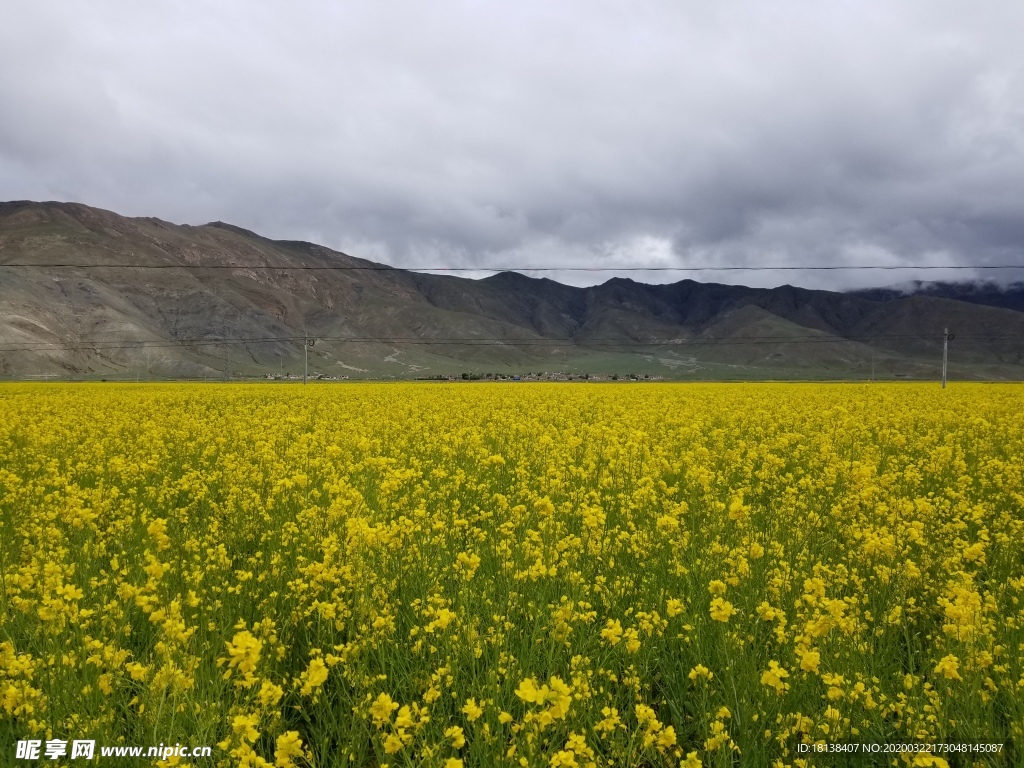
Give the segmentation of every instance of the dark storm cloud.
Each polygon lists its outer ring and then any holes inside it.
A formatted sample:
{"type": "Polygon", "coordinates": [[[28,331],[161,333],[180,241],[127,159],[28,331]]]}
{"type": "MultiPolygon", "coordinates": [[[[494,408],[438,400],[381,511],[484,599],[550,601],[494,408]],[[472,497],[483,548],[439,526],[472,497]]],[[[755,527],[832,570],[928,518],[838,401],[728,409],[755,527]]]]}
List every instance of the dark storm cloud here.
{"type": "MultiPolygon", "coordinates": [[[[401,264],[630,266],[796,264],[980,264],[1024,260],[1024,55],[1015,34],[1024,26],[1024,6],[1007,1],[974,6],[950,2],[631,2],[358,2],[62,3],[41,1],[9,7],[0,30],[0,198],[65,199],[193,224],[220,218],[271,236],[313,239],[365,257],[401,264]]],[[[701,279],[835,286],[974,274],[901,273],[697,275],[701,279]]],[[[597,282],[604,274],[563,275],[574,282],[597,282]]]]}

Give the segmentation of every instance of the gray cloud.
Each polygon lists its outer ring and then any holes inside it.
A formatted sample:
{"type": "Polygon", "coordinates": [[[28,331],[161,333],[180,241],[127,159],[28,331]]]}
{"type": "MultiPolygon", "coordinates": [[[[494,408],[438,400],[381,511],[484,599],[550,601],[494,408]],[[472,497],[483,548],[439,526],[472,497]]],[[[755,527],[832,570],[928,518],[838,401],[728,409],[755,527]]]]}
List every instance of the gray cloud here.
{"type": "MultiPolygon", "coordinates": [[[[258,3],[235,0],[197,4],[98,0],[87,5],[39,0],[11,6],[0,29],[0,199],[63,199],[194,224],[220,218],[274,237],[306,238],[394,264],[652,266],[685,265],[999,263],[1024,261],[1024,55],[1015,34],[1024,26],[1024,6],[1007,0],[976,7],[945,0],[898,3],[784,1],[779,3],[576,0],[498,4],[467,0],[440,5],[411,2],[258,3]]],[[[696,278],[841,287],[914,278],[962,278],[986,273],[708,273],[696,278]]],[[[575,283],[600,282],[602,273],[563,274],[575,283]]],[[[657,272],[646,279],[667,280],[681,276],[657,272]]]]}

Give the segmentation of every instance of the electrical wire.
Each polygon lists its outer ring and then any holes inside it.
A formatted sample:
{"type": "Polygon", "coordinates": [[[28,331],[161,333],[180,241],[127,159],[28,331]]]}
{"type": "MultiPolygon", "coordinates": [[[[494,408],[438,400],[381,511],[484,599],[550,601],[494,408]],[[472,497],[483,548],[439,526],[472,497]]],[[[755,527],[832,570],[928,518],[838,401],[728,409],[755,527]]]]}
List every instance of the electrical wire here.
{"type": "Polygon", "coordinates": [[[60,263],[46,264],[13,262],[0,265],[9,268],[70,269],[204,270],[266,270],[289,271],[377,271],[440,272],[686,272],[711,272],[812,271],[891,270],[998,270],[1015,269],[1024,270],[1024,264],[972,265],[828,265],[798,266],[794,265],[772,266],[711,266],[599,267],[561,266],[557,267],[515,266],[486,266],[464,267],[424,266],[399,267],[386,265],[244,265],[144,264],[60,263]]]}
{"type": "MultiPolygon", "coordinates": [[[[71,342],[29,342],[0,348],[0,352],[10,352],[83,350],[94,351],[214,346],[255,345],[278,343],[304,343],[308,339],[324,342],[367,344],[388,344],[426,346],[581,347],[634,350],[645,347],[737,346],[761,344],[801,344],[872,343],[906,341],[928,341],[926,337],[910,334],[848,337],[792,336],[736,336],[719,339],[711,338],[669,338],[634,340],[605,337],[577,338],[544,338],[522,339],[470,337],[440,337],[429,339],[418,337],[374,337],[306,336],[195,338],[158,340],[114,341],[98,340],[71,342]]],[[[997,336],[982,334],[957,334],[956,340],[1020,341],[1020,336],[997,336]]]]}

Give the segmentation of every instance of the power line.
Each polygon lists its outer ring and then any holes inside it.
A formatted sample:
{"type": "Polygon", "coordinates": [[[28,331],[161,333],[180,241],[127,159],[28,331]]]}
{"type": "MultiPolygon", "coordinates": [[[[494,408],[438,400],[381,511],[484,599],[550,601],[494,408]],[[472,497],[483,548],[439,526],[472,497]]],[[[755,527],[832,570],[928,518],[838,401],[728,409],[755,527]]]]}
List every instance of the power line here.
{"type": "MultiPolygon", "coordinates": [[[[531,338],[489,337],[357,336],[299,336],[234,337],[204,337],[138,340],[96,339],[79,340],[72,343],[79,346],[89,347],[113,344],[126,347],[202,343],[210,344],[296,342],[314,338],[319,341],[330,341],[364,343],[382,342],[391,343],[462,343],[477,342],[510,343],[552,343],[627,342],[621,337],[535,337],[531,338]]],[[[698,342],[719,343],[726,340],[746,340],[766,342],[779,341],[866,341],[926,339],[919,334],[887,334],[885,335],[824,338],[817,336],[792,336],[738,335],[724,338],[666,337],[627,340],[632,344],[668,344],[698,342]]],[[[959,334],[959,339],[974,338],[988,340],[1016,340],[1017,336],[995,336],[988,334],[959,334]]],[[[72,342],[40,342],[22,342],[26,345],[61,345],[72,342]]]]}
{"type": "MultiPolygon", "coordinates": [[[[722,339],[708,338],[669,338],[634,340],[607,337],[514,339],[491,337],[440,337],[429,339],[418,337],[339,337],[325,336],[307,337],[328,342],[365,344],[376,343],[427,346],[494,346],[521,347],[590,346],[606,349],[635,349],[645,347],[736,346],[756,344],[821,344],[905,341],[909,340],[926,341],[925,336],[906,334],[891,334],[878,336],[839,337],[801,336],[735,336],[722,339]]],[[[120,341],[38,342],[25,342],[19,345],[0,348],[0,352],[9,352],[79,350],[101,351],[133,349],[169,348],[185,346],[224,346],[297,342],[306,342],[307,336],[287,336],[283,337],[242,337],[120,341]]],[[[1019,336],[995,336],[983,334],[960,334],[959,340],[1020,341],[1019,336]]]]}
{"type": "Polygon", "coordinates": [[[1024,264],[974,265],[829,265],[797,266],[793,265],[775,266],[712,266],[600,267],[560,266],[556,267],[516,266],[486,266],[464,267],[424,266],[399,267],[386,265],[245,265],[145,264],[59,263],[47,264],[14,262],[0,265],[12,268],[67,269],[209,270],[335,271],[398,271],[421,272],[728,272],[735,271],[752,272],[775,271],[932,270],[1024,270],[1024,264]]]}

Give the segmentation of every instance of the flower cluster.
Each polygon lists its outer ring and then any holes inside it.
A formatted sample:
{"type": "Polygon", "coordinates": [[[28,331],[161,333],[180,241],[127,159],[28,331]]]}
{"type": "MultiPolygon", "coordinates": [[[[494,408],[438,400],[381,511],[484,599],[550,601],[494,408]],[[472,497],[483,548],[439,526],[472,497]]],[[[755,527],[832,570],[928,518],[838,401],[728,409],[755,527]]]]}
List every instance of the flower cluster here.
{"type": "Polygon", "coordinates": [[[298,388],[252,385],[0,385],[0,728],[14,739],[88,736],[107,744],[218,743],[212,764],[223,766],[619,766],[804,765],[812,742],[1024,742],[1024,388],[1017,385],[650,385],[345,385],[298,388]]]}

